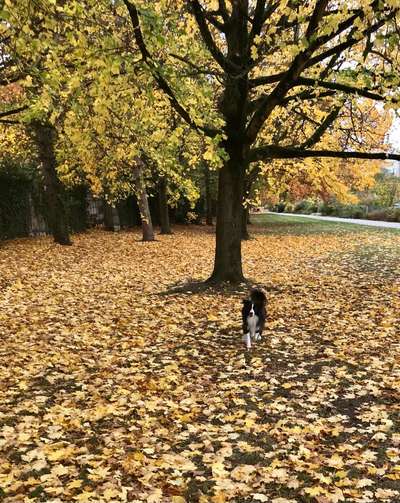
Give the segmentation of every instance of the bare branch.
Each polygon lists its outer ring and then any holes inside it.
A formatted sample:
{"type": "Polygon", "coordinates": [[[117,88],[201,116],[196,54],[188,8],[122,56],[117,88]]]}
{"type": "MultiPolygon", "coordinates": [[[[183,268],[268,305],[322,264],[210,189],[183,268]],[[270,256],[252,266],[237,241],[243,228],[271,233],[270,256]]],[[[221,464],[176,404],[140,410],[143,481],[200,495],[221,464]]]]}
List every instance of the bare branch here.
{"type": "Polygon", "coordinates": [[[195,64],[187,58],[176,54],[170,53],[169,52],[169,56],[180,61],[185,63],[189,66],[196,70],[198,74],[213,75],[220,77],[223,77],[223,73],[207,69],[208,68],[202,68],[195,64]]]}

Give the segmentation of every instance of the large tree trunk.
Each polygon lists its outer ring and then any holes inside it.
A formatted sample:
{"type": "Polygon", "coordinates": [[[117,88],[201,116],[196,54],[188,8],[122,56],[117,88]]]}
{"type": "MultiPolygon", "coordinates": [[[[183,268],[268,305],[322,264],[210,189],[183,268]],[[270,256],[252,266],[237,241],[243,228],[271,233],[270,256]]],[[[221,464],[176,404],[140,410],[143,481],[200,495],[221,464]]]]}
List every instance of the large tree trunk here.
{"type": "Polygon", "coordinates": [[[138,161],[138,163],[134,168],[134,173],[136,192],[136,196],[138,204],[141,217],[142,225],[142,241],[154,241],[154,233],[148,200],[147,193],[142,170],[140,165],[138,164],[142,161],[138,161]]]}
{"type": "Polygon", "coordinates": [[[44,184],[44,193],[47,217],[46,219],[55,242],[62,245],[71,245],[68,222],[63,199],[63,187],[58,177],[56,169],[56,158],[54,148],[57,134],[55,129],[52,125],[40,123],[38,120],[31,123],[30,130],[37,146],[44,184]]]}
{"type": "Polygon", "coordinates": [[[159,194],[158,192],[159,200],[160,224],[160,234],[172,234],[169,217],[169,212],[167,194],[167,184],[165,176],[161,176],[159,182],[159,194]]]}
{"type": "Polygon", "coordinates": [[[204,165],[205,195],[206,225],[213,225],[212,203],[211,188],[210,172],[209,168],[205,163],[204,165]]]}
{"type": "Polygon", "coordinates": [[[227,57],[238,69],[225,74],[224,93],[220,104],[220,108],[225,120],[225,127],[226,139],[222,144],[229,158],[220,170],[218,181],[218,203],[214,270],[209,281],[216,283],[227,281],[234,283],[239,283],[244,280],[242,268],[242,239],[243,201],[245,174],[248,163],[249,143],[246,126],[248,111],[249,84],[247,67],[249,59],[248,50],[249,39],[248,24],[249,0],[236,0],[231,3],[232,7],[230,22],[230,28],[226,33],[226,39],[228,48],[227,57]]]}
{"type": "Polygon", "coordinates": [[[214,269],[209,281],[216,283],[227,281],[237,283],[244,281],[241,255],[243,200],[245,176],[248,160],[249,146],[246,126],[248,111],[249,84],[247,71],[242,70],[248,66],[248,22],[249,0],[236,0],[232,5],[232,12],[230,22],[230,30],[226,32],[228,46],[227,59],[233,62],[238,68],[236,76],[231,72],[225,74],[225,85],[223,97],[220,103],[220,107],[226,123],[225,131],[227,137],[222,145],[229,157],[219,172],[217,224],[216,229],[216,247],[214,269]]]}
{"type": "Polygon", "coordinates": [[[241,250],[243,201],[243,188],[245,168],[244,163],[240,161],[240,157],[235,156],[233,152],[230,152],[230,158],[220,170],[219,174],[218,195],[218,203],[216,233],[216,246],[214,268],[213,272],[209,280],[212,283],[218,283],[226,281],[236,283],[240,282],[244,280],[242,266],[241,250]]]}

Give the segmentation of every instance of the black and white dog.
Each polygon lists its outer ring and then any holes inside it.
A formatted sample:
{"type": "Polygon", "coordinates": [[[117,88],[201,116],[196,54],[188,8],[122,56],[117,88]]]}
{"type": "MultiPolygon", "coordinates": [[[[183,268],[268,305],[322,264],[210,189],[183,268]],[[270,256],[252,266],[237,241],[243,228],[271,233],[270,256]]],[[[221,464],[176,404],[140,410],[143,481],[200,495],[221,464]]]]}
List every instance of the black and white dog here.
{"type": "Polygon", "coordinates": [[[251,349],[251,339],[260,340],[261,338],[266,319],[266,305],[267,301],[265,293],[260,289],[252,289],[250,293],[250,298],[243,300],[242,314],[244,339],[247,349],[251,349]]]}

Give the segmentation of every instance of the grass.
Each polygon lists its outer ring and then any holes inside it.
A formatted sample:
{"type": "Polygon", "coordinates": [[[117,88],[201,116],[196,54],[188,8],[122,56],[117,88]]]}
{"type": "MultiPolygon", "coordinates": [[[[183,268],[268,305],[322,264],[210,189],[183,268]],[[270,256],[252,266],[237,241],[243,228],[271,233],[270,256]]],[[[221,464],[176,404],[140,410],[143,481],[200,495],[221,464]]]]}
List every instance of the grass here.
{"type": "MultiPolygon", "coordinates": [[[[300,216],[277,215],[268,213],[266,214],[255,214],[251,215],[251,221],[255,226],[260,227],[259,231],[269,234],[298,235],[317,234],[321,233],[326,234],[341,234],[339,235],[354,233],[389,233],[400,234],[400,229],[386,228],[381,228],[364,225],[337,222],[326,220],[311,219],[300,216]]],[[[250,225],[250,231],[252,230],[250,225]]]]}

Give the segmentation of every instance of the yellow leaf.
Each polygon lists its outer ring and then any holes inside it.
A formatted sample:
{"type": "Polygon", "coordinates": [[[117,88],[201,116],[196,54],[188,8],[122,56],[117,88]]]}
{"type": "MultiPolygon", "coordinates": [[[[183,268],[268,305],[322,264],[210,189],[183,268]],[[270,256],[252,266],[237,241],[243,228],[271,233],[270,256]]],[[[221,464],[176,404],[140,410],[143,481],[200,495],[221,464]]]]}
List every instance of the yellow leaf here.
{"type": "Polygon", "coordinates": [[[61,464],[54,466],[51,470],[52,475],[61,476],[65,475],[69,473],[69,468],[61,464]]]}
{"type": "Polygon", "coordinates": [[[71,490],[71,489],[78,488],[82,486],[83,480],[81,480],[77,479],[67,484],[67,488],[71,490]]]}
{"type": "Polygon", "coordinates": [[[215,494],[211,499],[212,503],[225,503],[227,500],[227,495],[220,491],[217,491],[215,494]]]}
{"type": "Polygon", "coordinates": [[[157,503],[161,502],[163,495],[162,490],[158,488],[154,490],[153,493],[148,496],[146,501],[148,502],[146,503],[157,503]]]}
{"type": "Polygon", "coordinates": [[[344,465],[343,460],[339,455],[335,453],[327,461],[327,465],[331,467],[338,468],[340,468],[344,465]]]}
{"type": "Polygon", "coordinates": [[[92,499],[96,497],[96,493],[94,492],[89,492],[85,491],[76,496],[74,496],[74,499],[79,502],[85,503],[89,503],[92,499]]]}
{"type": "Polygon", "coordinates": [[[326,491],[320,486],[315,486],[313,487],[308,487],[304,489],[304,492],[312,497],[320,495],[325,493],[326,491]]]}

